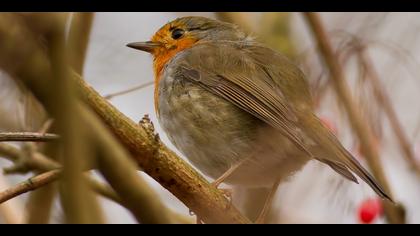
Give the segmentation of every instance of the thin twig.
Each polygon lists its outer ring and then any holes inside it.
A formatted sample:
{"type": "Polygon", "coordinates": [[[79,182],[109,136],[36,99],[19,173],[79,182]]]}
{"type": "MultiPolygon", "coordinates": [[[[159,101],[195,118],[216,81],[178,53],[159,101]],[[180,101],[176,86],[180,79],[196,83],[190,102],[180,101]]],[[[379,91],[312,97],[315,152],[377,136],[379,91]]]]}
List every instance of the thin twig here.
{"type": "MultiPolygon", "coordinates": [[[[136,164],[128,163],[129,167],[119,168],[114,168],[121,165],[120,150],[118,141],[113,141],[113,136],[107,133],[106,128],[102,128],[103,132],[99,135],[95,136],[98,130],[96,124],[103,123],[99,120],[89,119],[83,116],[84,112],[68,112],[74,105],[74,101],[68,100],[68,96],[69,91],[62,89],[66,86],[69,90],[73,87],[65,83],[69,83],[66,79],[63,57],[59,54],[63,50],[58,50],[61,40],[53,39],[54,46],[51,51],[57,53],[52,55],[53,67],[53,75],[57,77],[51,87],[56,87],[59,92],[53,91],[62,95],[59,100],[58,96],[54,99],[57,103],[61,102],[60,110],[53,104],[48,104],[47,108],[57,120],[57,126],[61,134],[66,132],[62,139],[65,148],[72,145],[73,149],[65,149],[63,153],[65,156],[64,160],[68,159],[72,163],[64,163],[63,168],[63,182],[69,181],[63,189],[68,191],[62,194],[62,198],[68,198],[63,200],[65,207],[70,214],[70,222],[81,222],[85,216],[77,213],[83,208],[73,200],[81,199],[79,195],[88,192],[84,190],[75,189],[76,183],[81,181],[74,181],[76,175],[70,176],[79,170],[80,165],[75,166],[76,158],[83,159],[81,155],[77,155],[71,160],[68,158],[70,154],[75,154],[83,148],[74,144],[81,144],[77,140],[71,139],[77,137],[71,129],[77,129],[90,132],[86,135],[78,131],[77,134],[92,141],[89,149],[99,149],[104,159],[101,163],[108,163],[106,168],[101,168],[105,175],[112,183],[114,188],[125,193],[120,197],[126,202],[126,206],[131,206],[130,210],[135,209],[136,216],[143,215],[138,218],[141,222],[152,223],[169,223],[168,218],[174,214],[166,214],[167,210],[163,206],[156,208],[159,210],[150,210],[158,204],[162,204],[157,196],[153,195],[153,191],[144,184],[140,185],[131,185],[131,183],[142,181],[137,173],[136,164]],[[94,122],[88,123],[75,123],[79,118],[94,122]],[[112,177],[117,170],[122,178],[115,182],[116,177],[112,177]],[[65,117],[67,120],[68,127],[63,127],[63,121],[65,117]],[[95,143],[101,143],[100,148],[95,148],[95,143]],[[107,144],[102,144],[100,140],[107,140],[107,144]],[[89,130],[93,127],[97,128],[93,131],[89,130]],[[73,118],[69,118],[69,115],[64,114],[71,114],[73,118]],[[113,157],[120,158],[113,161],[113,157]],[[67,173],[66,179],[66,169],[70,169],[67,173]],[[70,205],[75,207],[68,207],[70,205]]],[[[127,157],[126,159],[131,162],[133,161],[127,157]]],[[[84,210],[89,210],[87,206],[84,210]]],[[[85,197],[82,201],[86,201],[85,197]]],[[[98,219],[90,217],[90,219],[98,219]]]]}
{"type": "MultiPolygon", "coordinates": [[[[26,214],[25,213],[24,223],[29,224],[45,224],[49,223],[54,205],[54,201],[58,192],[58,184],[50,184],[30,193],[26,202],[25,208],[26,214]]],[[[50,155],[54,155],[54,148],[57,146],[53,143],[48,143],[45,145],[38,145],[41,143],[29,143],[24,144],[35,147],[30,153],[26,152],[28,156],[24,159],[29,167],[32,167],[36,173],[41,173],[48,170],[59,169],[60,165],[46,156],[50,155]]],[[[46,133],[51,127],[54,119],[48,119],[37,132],[46,133]]],[[[23,145],[22,149],[26,147],[23,145]]]]}
{"type": "MultiPolygon", "coordinates": [[[[135,168],[136,165],[132,163],[122,168],[117,168],[119,161],[115,159],[118,153],[116,153],[117,147],[108,140],[107,143],[101,144],[100,150],[103,150],[103,154],[99,157],[110,159],[109,161],[111,168],[114,172],[120,170],[119,176],[123,178],[121,181],[117,180],[113,182],[118,190],[124,187],[123,192],[119,192],[122,196],[128,196],[128,200],[124,197],[125,202],[110,188],[87,176],[87,182],[94,191],[122,205],[134,213],[140,222],[145,223],[190,223],[189,219],[178,215],[169,209],[163,206],[158,197],[154,195],[153,191],[144,183],[136,184],[131,182],[141,181],[135,168]],[[128,178],[131,169],[132,175],[135,180],[128,178]],[[120,184],[126,182],[130,185],[120,184]],[[155,216],[155,220],[150,218],[155,216]]],[[[33,170],[48,171],[52,169],[61,168],[59,164],[38,152],[34,153],[31,157],[21,157],[26,153],[10,145],[6,147],[7,153],[18,156],[11,161],[19,162],[15,165],[22,165],[27,167],[25,171],[33,170]]],[[[95,135],[101,137],[100,140],[103,140],[108,135],[103,131],[97,132],[98,126],[91,123],[90,127],[94,131],[95,135]]],[[[35,223],[38,219],[32,217],[30,220],[35,223]]],[[[80,111],[79,114],[84,114],[89,111],[84,110],[84,112],[80,111]]],[[[33,209],[39,206],[27,206],[33,209]]],[[[90,115],[88,120],[95,119],[90,115]]],[[[39,190],[44,192],[44,188],[39,190]]],[[[126,157],[130,162],[132,161],[126,157]]],[[[50,180],[54,181],[55,179],[50,180]]]]}
{"type": "Polygon", "coordinates": [[[53,170],[31,178],[15,186],[1,192],[0,193],[0,204],[15,197],[27,192],[34,190],[38,188],[46,185],[58,179],[60,172],[59,170],[53,170]]]}
{"type": "Polygon", "coordinates": [[[134,87],[128,89],[113,93],[109,94],[104,96],[104,98],[109,100],[117,96],[123,95],[139,90],[147,87],[154,84],[154,81],[150,81],[134,87]]]}
{"type": "MultiPolygon", "coordinates": [[[[108,186],[98,181],[93,178],[86,175],[86,179],[88,184],[95,192],[112,201],[119,204],[128,209],[131,209],[129,205],[121,199],[121,198],[113,189],[108,186]]],[[[189,217],[178,214],[169,209],[160,209],[160,213],[164,215],[168,215],[171,220],[171,223],[187,223],[189,224],[193,222],[189,217]]],[[[56,169],[59,164],[51,160],[50,159],[51,164],[44,165],[45,160],[34,159],[33,164],[34,168],[39,167],[43,171],[49,168],[56,169]]],[[[36,190],[41,191],[47,190],[46,185],[53,182],[59,178],[46,178],[44,185],[40,185],[34,186],[32,190],[36,190]]],[[[26,220],[31,223],[47,223],[45,222],[39,222],[37,217],[32,217],[26,220]]],[[[33,205],[28,202],[28,206],[30,209],[40,207],[37,205],[33,205]]],[[[13,198],[25,193],[27,191],[21,191],[17,193],[16,192],[13,198]]],[[[137,189],[151,193],[152,191],[144,187],[137,189]]],[[[139,210],[147,211],[146,208],[139,208],[139,210]]],[[[48,192],[52,192],[53,189],[48,188],[48,192]]],[[[16,219],[9,222],[17,223],[16,219]]],[[[140,200],[134,197],[136,202],[140,200]]],[[[11,192],[16,191],[14,190],[10,190],[11,192]]],[[[156,201],[157,197],[153,200],[156,201]]]]}
{"type": "Polygon", "coordinates": [[[10,141],[14,141],[35,142],[44,142],[56,140],[60,137],[56,134],[47,133],[27,132],[0,132],[0,142],[10,141]]]}
{"type": "Polygon", "coordinates": [[[43,134],[47,133],[49,129],[50,129],[53,124],[54,120],[52,119],[47,119],[39,129],[38,132],[42,134],[43,134]]]}
{"type": "MultiPolygon", "coordinates": [[[[330,71],[333,84],[336,94],[346,109],[351,125],[355,131],[360,141],[362,151],[374,175],[385,190],[392,197],[393,195],[391,191],[382,168],[379,157],[378,152],[374,147],[374,138],[370,128],[361,118],[359,111],[358,111],[350,94],[343,71],[334,53],[329,39],[322,23],[317,13],[303,13],[313,34],[318,44],[320,54],[328,67],[330,71]]],[[[384,206],[385,213],[390,223],[401,223],[405,222],[404,218],[397,206],[389,202],[385,201],[384,206]]]]}
{"type": "Polygon", "coordinates": [[[384,110],[387,115],[392,128],[396,136],[399,143],[401,149],[404,155],[405,159],[416,172],[420,178],[420,167],[415,158],[414,151],[404,131],[396,113],[388,96],[385,89],[382,84],[377,71],[376,70],[371,59],[368,54],[365,48],[362,48],[359,54],[359,58],[364,65],[366,70],[366,78],[369,79],[373,86],[373,92],[379,104],[381,104],[384,110]]]}
{"type": "Polygon", "coordinates": [[[20,170],[25,172],[33,170],[43,171],[47,171],[60,168],[60,165],[43,154],[39,152],[32,153],[31,156],[26,156],[27,154],[22,150],[12,145],[4,143],[0,143],[0,155],[4,158],[14,162],[14,166],[4,169],[4,173],[10,173],[21,172],[20,170]]]}
{"type": "MultiPolygon", "coordinates": [[[[8,202],[1,204],[0,205],[0,217],[3,221],[4,223],[9,224],[18,224],[22,222],[22,218],[23,212],[20,205],[18,201],[8,201],[8,202]]],[[[0,175],[0,188],[3,189],[9,189],[9,185],[8,182],[4,176],[0,175]]]]}

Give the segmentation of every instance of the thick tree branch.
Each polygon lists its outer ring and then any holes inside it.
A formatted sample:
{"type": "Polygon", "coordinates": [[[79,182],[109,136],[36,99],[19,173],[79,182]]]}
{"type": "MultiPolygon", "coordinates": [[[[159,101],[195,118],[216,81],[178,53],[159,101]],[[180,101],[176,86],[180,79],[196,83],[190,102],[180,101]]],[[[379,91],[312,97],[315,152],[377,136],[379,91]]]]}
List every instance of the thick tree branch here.
{"type": "MultiPolygon", "coordinates": [[[[304,15],[313,34],[313,35],[317,42],[322,60],[324,60],[331,73],[331,79],[337,96],[344,106],[350,121],[350,123],[359,139],[361,144],[362,152],[366,158],[368,164],[374,175],[385,190],[386,192],[390,193],[391,197],[393,196],[392,192],[387,181],[380,162],[378,151],[374,147],[374,138],[368,125],[363,120],[351,96],[350,91],[347,85],[344,73],[334,53],[329,39],[322,23],[317,13],[304,13],[304,15]]],[[[403,215],[398,207],[387,201],[384,201],[384,207],[386,215],[390,223],[401,223],[405,222],[403,215]]]]}
{"type": "MultiPolygon", "coordinates": [[[[125,116],[103,98],[82,80],[78,75],[74,74],[73,78],[76,83],[76,87],[86,103],[96,112],[118,139],[131,153],[141,168],[176,196],[207,223],[251,223],[248,219],[239,213],[224,196],[221,192],[212,186],[183,160],[165,146],[150,129],[138,125],[125,116]]],[[[51,68],[43,51],[27,36],[27,32],[7,13],[1,15],[0,26],[0,37],[9,42],[9,46],[5,47],[0,44],[0,66],[4,68],[9,72],[17,75],[45,106],[48,110],[55,105],[49,98],[49,89],[52,78],[49,72],[51,68]],[[21,64],[11,64],[10,61],[21,61],[21,64]],[[10,31],[11,26],[14,30],[10,31]]]]}
{"type": "Polygon", "coordinates": [[[147,173],[181,200],[206,223],[250,223],[250,221],[239,213],[220,192],[212,186],[183,160],[165,146],[151,128],[150,123],[146,122],[139,126],[132,121],[120,112],[102,97],[79,76],[74,73],[74,79],[78,84],[79,90],[85,101],[103,120],[111,131],[117,136],[121,143],[125,145],[132,154],[140,167],[147,173]]]}
{"type": "Polygon", "coordinates": [[[144,223],[159,223],[164,224],[171,223],[170,217],[167,213],[166,207],[161,202],[158,196],[155,195],[153,191],[149,191],[149,187],[138,174],[136,164],[125,150],[120,143],[116,141],[106,127],[98,120],[97,116],[81,104],[79,107],[78,112],[84,119],[86,127],[91,128],[96,138],[95,142],[97,153],[97,160],[98,168],[112,187],[119,195],[129,210],[130,209],[139,222],[144,223]]]}

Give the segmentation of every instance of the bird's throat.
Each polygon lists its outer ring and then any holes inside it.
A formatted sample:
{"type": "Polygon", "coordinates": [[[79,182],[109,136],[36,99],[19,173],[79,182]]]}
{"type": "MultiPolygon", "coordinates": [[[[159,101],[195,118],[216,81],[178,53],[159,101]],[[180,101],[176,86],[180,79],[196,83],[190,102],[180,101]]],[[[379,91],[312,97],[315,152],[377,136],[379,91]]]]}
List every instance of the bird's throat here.
{"type": "Polygon", "coordinates": [[[178,40],[176,44],[168,48],[163,47],[157,51],[154,55],[154,61],[153,65],[154,69],[155,79],[154,100],[156,114],[158,111],[158,98],[159,84],[161,77],[162,79],[163,71],[165,66],[175,55],[184,50],[192,47],[197,41],[196,39],[190,38],[183,38],[185,39],[178,40]]]}

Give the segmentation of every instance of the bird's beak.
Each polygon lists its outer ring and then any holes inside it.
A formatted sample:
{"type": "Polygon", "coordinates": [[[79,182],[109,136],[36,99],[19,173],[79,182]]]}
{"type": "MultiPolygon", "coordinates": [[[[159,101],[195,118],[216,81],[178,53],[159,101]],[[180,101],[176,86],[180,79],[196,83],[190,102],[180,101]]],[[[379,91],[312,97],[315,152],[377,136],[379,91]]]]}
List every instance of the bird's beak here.
{"type": "Polygon", "coordinates": [[[161,46],[161,43],[154,42],[150,41],[145,41],[147,42],[136,42],[127,44],[126,46],[132,48],[139,50],[141,50],[149,53],[153,53],[155,49],[161,46]]]}

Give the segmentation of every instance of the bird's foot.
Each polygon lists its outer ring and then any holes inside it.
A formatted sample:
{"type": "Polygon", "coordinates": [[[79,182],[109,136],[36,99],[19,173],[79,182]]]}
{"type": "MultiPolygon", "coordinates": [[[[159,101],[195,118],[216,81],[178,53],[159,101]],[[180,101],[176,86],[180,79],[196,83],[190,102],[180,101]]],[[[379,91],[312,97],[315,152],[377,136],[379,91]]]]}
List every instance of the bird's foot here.
{"type": "Polygon", "coordinates": [[[217,181],[215,181],[212,183],[210,184],[213,186],[220,191],[221,191],[224,196],[229,200],[229,205],[228,203],[227,209],[229,209],[232,205],[232,200],[233,190],[229,188],[219,188],[219,185],[222,183],[217,181]]]}
{"type": "Polygon", "coordinates": [[[270,210],[272,203],[274,199],[274,196],[277,190],[280,183],[280,179],[281,178],[277,179],[270,190],[262,210],[257,218],[254,223],[257,224],[262,224],[266,223],[266,219],[270,210]]]}

